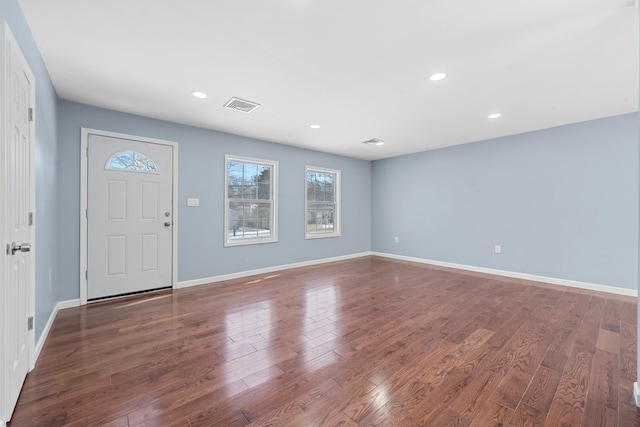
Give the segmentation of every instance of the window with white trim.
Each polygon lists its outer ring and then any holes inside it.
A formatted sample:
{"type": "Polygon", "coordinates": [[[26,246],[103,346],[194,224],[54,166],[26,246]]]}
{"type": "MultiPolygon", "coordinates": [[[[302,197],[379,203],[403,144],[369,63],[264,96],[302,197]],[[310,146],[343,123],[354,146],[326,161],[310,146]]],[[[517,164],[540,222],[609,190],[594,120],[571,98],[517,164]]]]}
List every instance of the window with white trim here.
{"type": "Polygon", "coordinates": [[[273,242],[277,242],[277,173],[278,161],[273,161],[226,155],[225,160],[225,188],[225,246],[230,246],[273,242]]]}
{"type": "Polygon", "coordinates": [[[307,166],[305,170],[305,187],[306,191],[305,204],[306,225],[305,238],[335,237],[340,235],[341,220],[340,219],[340,176],[341,172],[338,170],[307,166]]]}

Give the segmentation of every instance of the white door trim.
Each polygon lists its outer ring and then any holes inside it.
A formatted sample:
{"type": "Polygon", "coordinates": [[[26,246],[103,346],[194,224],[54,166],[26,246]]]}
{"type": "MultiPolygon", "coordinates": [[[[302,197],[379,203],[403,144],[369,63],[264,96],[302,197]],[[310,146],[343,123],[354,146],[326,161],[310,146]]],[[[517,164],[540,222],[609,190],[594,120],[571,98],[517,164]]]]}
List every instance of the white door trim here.
{"type": "Polygon", "coordinates": [[[88,206],[88,161],[87,152],[89,135],[96,135],[115,138],[119,138],[170,146],[173,148],[172,195],[173,224],[172,231],[172,271],[171,286],[175,289],[177,282],[177,255],[178,247],[177,243],[178,229],[178,200],[177,196],[178,186],[178,143],[169,141],[99,130],[82,127],[81,132],[81,191],[80,198],[81,202],[80,211],[81,226],[80,233],[81,244],[80,251],[80,270],[79,274],[80,280],[80,304],[83,305],[87,304],[88,286],[88,282],[86,274],[88,263],[88,223],[86,213],[88,206]]]}
{"type": "MultiPolygon", "coordinates": [[[[7,311],[4,305],[13,303],[7,300],[4,284],[9,282],[9,257],[5,255],[5,247],[9,234],[9,227],[6,216],[5,208],[8,204],[9,195],[7,147],[10,136],[8,107],[4,104],[1,109],[0,120],[0,179],[0,198],[3,207],[0,211],[0,242],[2,246],[0,268],[0,316],[7,311]]],[[[0,21],[0,102],[5,103],[11,102],[6,94],[9,86],[8,77],[7,46],[11,45],[25,67],[24,70],[32,86],[29,103],[35,112],[35,94],[36,86],[35,77],[8,25],[5,21],[0,21]]],[[[4,382],[8,375],[4,372],[6,360],[7,336],[5,327],[9,326],[5,320],[0,317],[0,340],[3,344],[0,348],[0,423],[6,422],[7,412],[14,408],[4,408],[5,397],[8,385],[4,382]]],[[[35,217],[34,222],[29,228],[29,237],[31,244],[31,259],[29,272],[30,278],[28,316],[35,317],[35,253],[37,249],[35,238],[35,217]]],[[[35,212],[35,119],[29,123],[30,143],[30,157],[29,161],[30,173],[30,186],[29,191],[30,211],[35,212]]],[[[35,326],[29,333],[28,344],[29,372],[35,367],[35,326]]]]}

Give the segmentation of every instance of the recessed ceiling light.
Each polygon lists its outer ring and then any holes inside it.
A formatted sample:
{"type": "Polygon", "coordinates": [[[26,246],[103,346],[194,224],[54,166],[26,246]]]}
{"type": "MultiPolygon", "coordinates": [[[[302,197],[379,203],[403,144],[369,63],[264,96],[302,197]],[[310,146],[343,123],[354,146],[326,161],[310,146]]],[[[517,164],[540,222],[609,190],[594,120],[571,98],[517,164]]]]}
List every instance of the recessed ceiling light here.
{"type": "Polygon", "coordinates": [[[363,145],[364,144],[368,145],[381,146],[385,144],[384,140],[382,140],[377,138],[373,138],[369,140],[363,141],[363,145]]]}
{"type": "Polygon", "coordinates": [[[317,124],[313,124],[309,126],[311,127],[309,128],[315,129],[319,129],[321,126],[317,124]]]}
{"type": "Polygon", "coordinates": [[[487,116],[489,117],[487,118],[492,119],[496,119],[501,117],[501,113],[493,113],[487,116]]]}
{"type": "Polygon", "coordinates": [[[439,81],[445,78],[446,77],[446,73],[442,72],[438,72],[438,73],[433,74],[430,76],[430,80],[433,81],[439,81]]]}
{"type": "Polygon", "coordinates": [[[200,99],[204,99],[208,97],[207,93],[200,91],[193,91],[192,94],[195,97],[200,99]]]}

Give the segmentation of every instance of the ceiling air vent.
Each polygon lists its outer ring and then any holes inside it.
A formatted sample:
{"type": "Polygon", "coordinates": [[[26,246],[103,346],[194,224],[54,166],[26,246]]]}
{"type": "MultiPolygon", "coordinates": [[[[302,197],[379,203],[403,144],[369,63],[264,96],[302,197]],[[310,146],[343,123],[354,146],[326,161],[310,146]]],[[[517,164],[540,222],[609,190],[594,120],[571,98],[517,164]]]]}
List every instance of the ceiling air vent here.
{"type": "Polygon", "coordinates": [[[246,100],[241,99],[236,97],[232,97],[223,107],[239,111],[246,113],[250,113],[261,105],[260,104],[246,100]]]}

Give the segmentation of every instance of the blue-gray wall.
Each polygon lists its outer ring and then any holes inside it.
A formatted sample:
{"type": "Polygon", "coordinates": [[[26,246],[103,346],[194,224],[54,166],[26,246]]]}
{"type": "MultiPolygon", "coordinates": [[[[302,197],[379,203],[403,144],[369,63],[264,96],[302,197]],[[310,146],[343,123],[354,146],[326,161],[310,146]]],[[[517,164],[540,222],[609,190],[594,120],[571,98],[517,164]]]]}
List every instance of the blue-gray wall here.
{"type": "Polygon", "coordinates": [[[292,263],[370,251],[371,162],[291,147],[214,131],[175,124],[65,101],[59,102],[59,128],[58,132],[60,165],[58,185],[59,205],[59,227],[66,239],[60,243],[58,284],[63,299],[79,298],[79,277],[80,177],[80,147],[81,127],[85,127],[173,141],[179,143],[178,202],[178,281],[185,281],[292,263]],[[277,243],[224,248],[223,243],[224,184],[224,161],[225,153],[279,161],[279,178],[278,211],[279,239],[277,243]],[[304,209],[305,164],[342,170],[342,237],[305,240],[304,209]],[[200,198],[200,207],[186,207],[187,196],[200,198]]]}
{"type": "Polygon", "coordinates": [[[36,201],[35,214],[36,238],[34,246],[36,278],[35,289],[36,293],[35,304],[35,336],[39,338],[56,302],[61,299],[58,292],[56,278],[58,269],[57,265],[56,248],[58,239],[56,186],[57,172],[57,154],[56,139],[58,118],[56,105],[58,98],[20,6],[17,0],[0,0],[0,19],[7,23],[22,51],[36,79],[35,142],[35,155],[36,201]]]}
{"type": "Polygon", "coordinates": [[[637,289],[638,266],[638,130],[637,113],[618,116],[372,162],[372,250],[393,254],[632,289],[637,289]],[[502,254],[494,254],[495,244],[502,245],[502,254]],[[394,236],[400,237],[400,243],[394,243],[394,236]]]}

